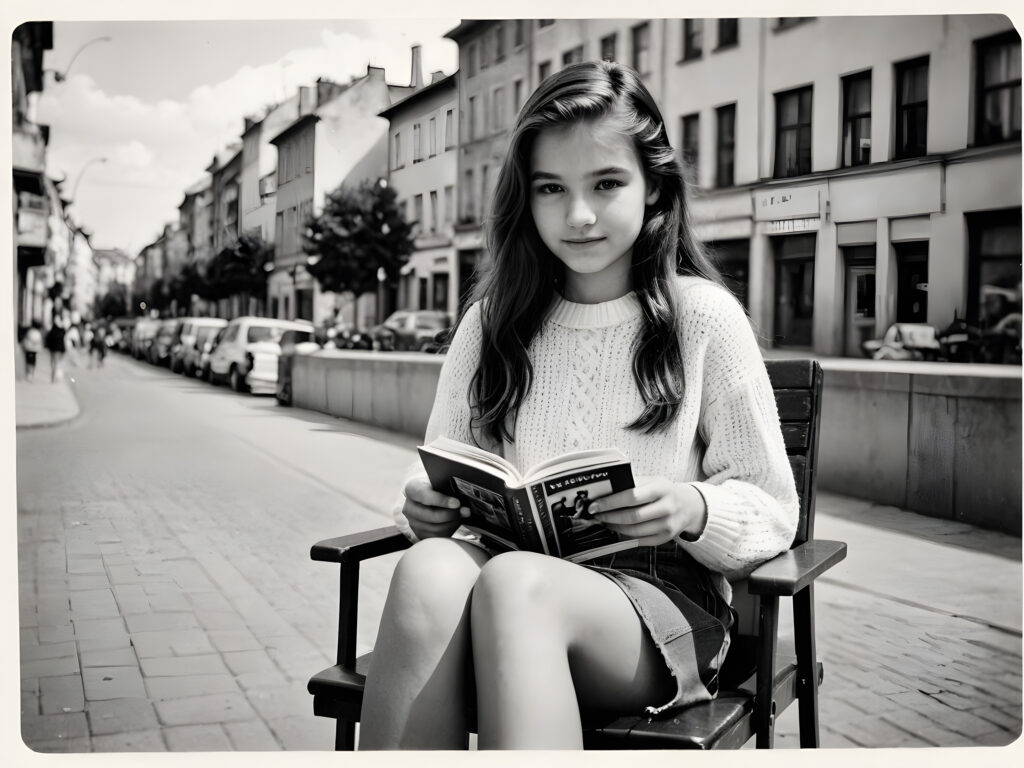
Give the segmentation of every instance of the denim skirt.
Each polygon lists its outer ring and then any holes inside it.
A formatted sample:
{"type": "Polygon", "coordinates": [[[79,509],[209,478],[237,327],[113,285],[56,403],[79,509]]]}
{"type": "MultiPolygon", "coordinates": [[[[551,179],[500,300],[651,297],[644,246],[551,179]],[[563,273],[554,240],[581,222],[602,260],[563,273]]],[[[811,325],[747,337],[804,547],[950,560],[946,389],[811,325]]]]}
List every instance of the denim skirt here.
{"type": "Polygon", "coordinates": [[[653,702],[644,712],[651,716],[713,698],[718,689],[718,675],[730,643],[730,629],[734,622],[733,609],[714,586],[707,568],[696,561],[675,542],[671,541],[655,547],[641,547],[596,559],[582,565],[613,580],[632,602],[638,615],[664,659],[677,684],[675,696],[669,702],[653,702]]]}

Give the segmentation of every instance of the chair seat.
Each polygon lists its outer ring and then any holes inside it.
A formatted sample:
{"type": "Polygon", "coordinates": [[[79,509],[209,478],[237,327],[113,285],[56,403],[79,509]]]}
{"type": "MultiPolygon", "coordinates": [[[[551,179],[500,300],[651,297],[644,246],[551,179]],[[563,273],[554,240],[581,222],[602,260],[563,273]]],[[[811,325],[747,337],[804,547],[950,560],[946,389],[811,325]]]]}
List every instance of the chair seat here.
{"type": "MultiPolygon", "coordinates": [[[[588,748],[664,749],[669,748],[700,749],[739,748],[753,736],[755,731],[752,715],[756,680],[751,676],[739,689],[720,692],[715,699],[653,718],[638,716],[613,717],[604,722],[596,714],[586,717],[589,726],[584,734],[585,744],[588,748]]],[[[366,672],[373,654],[367,654],[357,658],[355,671],[336,665],[323,670],[310,679],[306,689],[314,696],[314,713],[319,716],[342,717],[351,721],[359,721],[366,672]]],[[[776,703],[780,712],[795,699],[797,679],[795,659],[777,658],[776,703]]],[[[819,684],[823,675],[822,664],[817,664],[819,684]]]]}

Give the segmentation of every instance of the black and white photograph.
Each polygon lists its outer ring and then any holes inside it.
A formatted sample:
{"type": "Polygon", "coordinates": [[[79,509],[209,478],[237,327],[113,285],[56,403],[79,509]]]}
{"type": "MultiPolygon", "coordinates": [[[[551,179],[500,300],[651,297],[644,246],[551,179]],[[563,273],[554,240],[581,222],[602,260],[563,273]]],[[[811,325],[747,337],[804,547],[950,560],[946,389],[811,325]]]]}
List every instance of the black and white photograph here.
{"type": "MultiPolygon", "coordinates": [[[[297,0],[284,9],[211,2],[144,10],[122,0],[87,5],[17,0],[4,12],[11,49],[12,242],[6,360],[8,500],[16,512],[7,553],[12,765],[100,752],[126,761],[243,752],[271,761],[333,763],[332,751],[655,750],[655,760],[687,760],[675,750],[785,751],[793,760],[1018,764],[1022,723],[1022,220],[1020,9],[781,3],[510,4],[373,7],[297,0]],[[461,525],[468,513],[448,487],[432,486],[416,449],[443,437],[500,455],[521,473],[559,456],[614,447],[628,459],[636,487],[615,492],[609,481],[543,492],[558,527],[585,542],[613,530],[631,548],[581,562],[541,552],[493,551],[461,525]]],[[[501,496],[465,485],[478,514],[507,527],[501,496]]]]}

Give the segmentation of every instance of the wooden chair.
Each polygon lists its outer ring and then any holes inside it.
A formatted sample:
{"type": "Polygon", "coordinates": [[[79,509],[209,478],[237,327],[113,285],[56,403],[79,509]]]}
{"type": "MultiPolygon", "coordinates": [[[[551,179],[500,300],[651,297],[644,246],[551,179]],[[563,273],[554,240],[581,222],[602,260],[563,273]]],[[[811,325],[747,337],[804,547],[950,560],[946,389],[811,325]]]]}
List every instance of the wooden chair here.
{"type": "MultiPolygon", "coordinates": [[[[720,691],[715,699],[653,718],[634,715],[587,723],[584,736],[587,748],[739,748],[754,736],[757,749],[773,747],[775,717],[797,698],[799,702],[800,747],[819,746],[817,693],[824,671],[816,658],[813,589],[814,579],[846,556],[846,543],[813,539],[815,480],[823,373],[818,362],[810,360],[766,361],[777,404],[785,440],[801,501],[799,525],[792,548],[756,569],[746,580],[734,584],[734,605],[740,615],[731,647],[720,674],[720,691]],[[777,655],[780,596],[793,597],[795,656],[777,655]]],[[[315,715],[337,718],[335,749],[354,749],[354,724],[359,721],[365,676],[371,654],[355,659],[359,567],[362,561],[408,548],[410,542],[393,526],[319,542],[311,550],[312,559],[340,564],[340,601],[337,664],[314,675],[308,683],[315,715]]]]}

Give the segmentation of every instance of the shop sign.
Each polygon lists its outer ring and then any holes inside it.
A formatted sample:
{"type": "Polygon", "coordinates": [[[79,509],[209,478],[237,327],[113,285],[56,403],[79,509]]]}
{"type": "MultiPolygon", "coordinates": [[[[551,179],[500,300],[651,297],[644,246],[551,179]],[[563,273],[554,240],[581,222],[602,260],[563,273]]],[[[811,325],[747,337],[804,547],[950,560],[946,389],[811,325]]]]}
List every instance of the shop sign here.
{"type": "Polygon", "coordinates": [[[786,234],[805,232],[812,232],[820,230],[820,218],[801,218],[767,222],[764,229],[765,234],[769,235],[786,234]]]}
{"type": "Polygon", "coordinates": [[[783,219],[794,219],[820,216],[819,199],[819,190],[815,187],[810,188],[780,188],[761,190],[754,192],[754,218],[758,221],[773,221],[783,219]]]}

